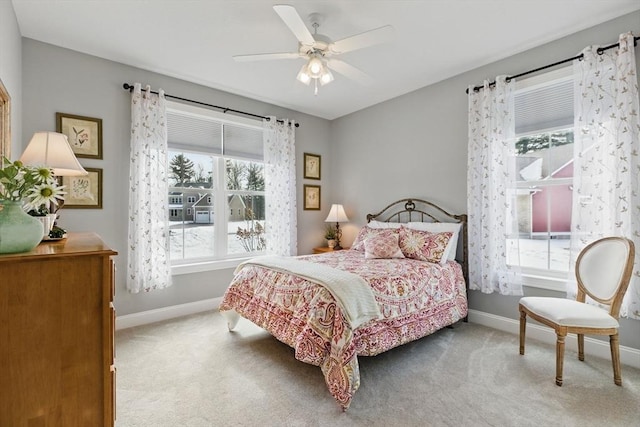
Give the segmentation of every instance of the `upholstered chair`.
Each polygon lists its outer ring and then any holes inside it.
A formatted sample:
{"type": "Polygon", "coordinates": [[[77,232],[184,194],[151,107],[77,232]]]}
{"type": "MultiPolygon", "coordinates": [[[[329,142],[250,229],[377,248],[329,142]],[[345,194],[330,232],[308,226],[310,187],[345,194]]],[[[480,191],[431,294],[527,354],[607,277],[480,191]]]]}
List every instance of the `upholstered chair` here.
{"type": "Polygon", "coordinates": [[[568,333],[577,333],[579,361],[584,361],[584,334],[609,335],[615,385],[622,385],[619,348],[618,321],[620,307],[631,277],[635,253],[633,241],[623,237],[607,237],[591,243],[581,251],[576,262],[575,271],[578,288],[576,300],[546,297],[522,297],[519,302],[520,320],[520,354],[524,356],[526,321],[527,315],[541,323],[554,329],[557,335],[556,352],[556,385],[562,386],[563,365],[565,338],[568,333]],[[584,303],[587,296],[602,305],[608,306],[608,311],[597,306],[584,303]]]}

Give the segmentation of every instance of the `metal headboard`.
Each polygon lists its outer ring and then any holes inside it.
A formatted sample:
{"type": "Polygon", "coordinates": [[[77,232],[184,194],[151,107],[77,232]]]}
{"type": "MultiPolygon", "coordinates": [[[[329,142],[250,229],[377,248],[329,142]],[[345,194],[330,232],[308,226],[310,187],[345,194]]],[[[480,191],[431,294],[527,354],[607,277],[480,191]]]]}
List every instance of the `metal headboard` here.
{"type": "Polygon", "coordinates": [[[367,214],[367,223],[373,220],[384,222],[397,222],[401,223],[412,222],[454,222],[462,224],[461,236],[463,248],[462,251],[462,260],[458,260],[461,264],[466,284],[468,281],[468,257],[467,214],[452,214],[433,203],[425,200],[408,198],[396,201],[390,204],[376,214],[367,214]]]}

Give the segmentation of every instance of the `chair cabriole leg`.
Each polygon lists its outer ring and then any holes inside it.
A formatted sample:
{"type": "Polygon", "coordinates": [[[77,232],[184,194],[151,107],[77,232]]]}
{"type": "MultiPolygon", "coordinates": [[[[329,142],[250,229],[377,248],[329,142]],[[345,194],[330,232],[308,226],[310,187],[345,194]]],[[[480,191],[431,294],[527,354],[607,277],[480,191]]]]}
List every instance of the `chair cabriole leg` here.
{"type": "Polygon", "coordinates": [[[584,361],[584,334],[577,334],[578,342],[578,357],[580,361],[584,361]]]}
{"type": "Polygon", "coordinates": [[[617,332],[616,334],[610,335],[610,343],[611,355],[614,373],[614,383],[619,386],[622,386],[621,371],[620,359],[619,346],[619,337],[617,332]]]}
{"type": "Polygon", "coordinates": [[[524,355],[525,353],[525,344],[526,322],[526,314],[522,309],[522,307],[520,307],[520,326],[519,347],[519,351],[520,355],[524,355]]]}
{"type": "Polygon", "coordinates": [[[556,377],[555,382],[557,386],[562,386],[563,378],[562,380],[563,372],[563,363],[565,343],[566,331],[563,335],[560,331],[557,331],[556,359],[556,377]]]}

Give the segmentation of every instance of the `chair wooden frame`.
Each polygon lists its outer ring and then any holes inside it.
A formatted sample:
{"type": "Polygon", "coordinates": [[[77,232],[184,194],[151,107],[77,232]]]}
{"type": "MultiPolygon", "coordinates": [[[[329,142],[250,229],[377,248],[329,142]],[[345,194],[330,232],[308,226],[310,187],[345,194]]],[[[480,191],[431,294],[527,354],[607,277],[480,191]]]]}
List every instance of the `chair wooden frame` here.
{"type": "MultiPolygon", "coordinates": [[[[594,241],[586,246],[580,253],[577,259],[575,269],[578,288],[576,301],[584,303],[587,295],[599,303],[610,306],[608,314],[617,320],[624,295],[629,284],[632,273],[635,255],[634,243],[629,239],[622,237],[608,237],[594,241]],[[603,299],[593,295],[584,284],[580,274],[580,266],[584,255],[593,247],[607,240],[617,240],[627,245],[627,257],[624,270],[622,274],[615,293],[609,299],[603,299]]],[[[614,383],[618,386],[622,385],[620,360],[618,327],[603,328],[593,327],[581,327],[560,325],[553,321],[538,315],[532,312],[520,303],[519,307],[520,315],[520,354],[524,356],[526,324],[526,315],[537,321],[554,329],[557,335],[556,350],[556,375],[555,384],[562,387],[563,364],[565,343],[565,338],[569,332],[577,334],[578,350],[578,357],[580,361],[584,361],[584,334],[610,335],[610,346],[614,375],[614,383]]]]}

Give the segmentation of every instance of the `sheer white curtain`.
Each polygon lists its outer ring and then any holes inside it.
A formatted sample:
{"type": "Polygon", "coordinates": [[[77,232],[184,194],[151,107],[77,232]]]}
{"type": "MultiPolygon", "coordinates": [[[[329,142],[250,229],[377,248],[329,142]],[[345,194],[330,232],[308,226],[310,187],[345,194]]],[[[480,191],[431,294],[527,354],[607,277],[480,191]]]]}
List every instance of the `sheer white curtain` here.
{"type": "MultiPolygon", "coordinates": [[[[631,238],[636,246],[636,257],[632,280],[622,305],[620,313],[622,317],[640,318],[640,137],[639,98],[633,35],[627,32],[619,37],[620,48],[609,49],[599,54],[597,45],[588,47],[583,51],[584,60],[574,62],[575,131],[574,154],[574,191],[572,217],[571,268],[572,274],[577,256],[586,244],[601,237],[615,235],[631,238]]],[[[573,298],[576,294],[576,284],[574,278],[568,281],[567,295],[573,298]]]]}
{"type": "MultiPolygon", "coordinates": [[[[469,288],[487,293],[498,292],[504,295],[522,295],[522,281],[519,268],[507,266],[508,237],[513,237],[514,227],[517,234],[517,223],[514,200],[515,196],[514,89],[515,82],[506,82],[506,76],[499,76],[494,87],[490,87],[489,82],[485,80],[483,89],[476,92],[469,86],[468,125],[468,168],[467,187],[468,193],[469,281],[469,288]]],[[[517,245],[517,235],[511,240],[511,245],[517,245]]]]}
{"type": "Polygon", "coordinates": [[[264,136],[265,185],[266,203],[266,230],[267,252],[281,256],[297,255],[297,219],[296,186],[295,151],[295,122],[286,120],[282,123],[278,123],[275,117],[263,120],[264,136]]]}
{"type": "Polygon", "coordinates": [[[159,95],[151,94],[149,85],[142,92],[140,83],[135,83],[131,103],[132,123],[131,127],[129,212],[127,289],[133,293],[164,288],[171,285],[170,258],[168,240],[168,174],[166,113],[164,92],[160,90],[159,95]]]}

